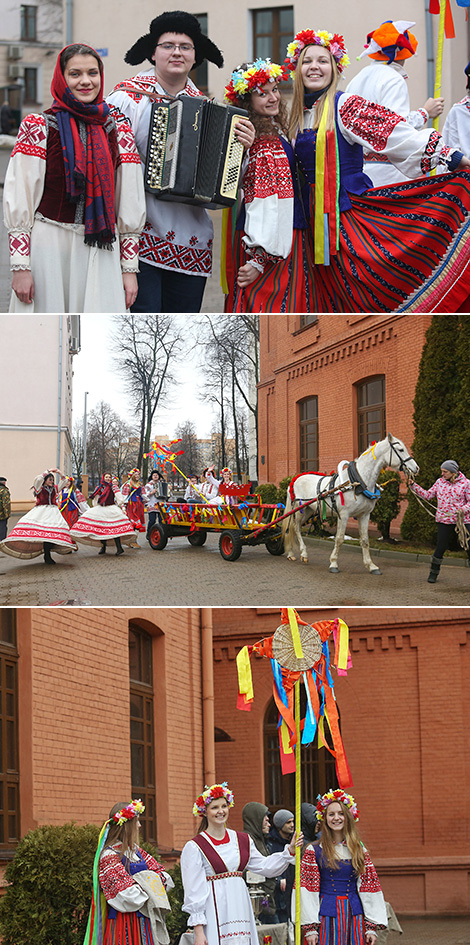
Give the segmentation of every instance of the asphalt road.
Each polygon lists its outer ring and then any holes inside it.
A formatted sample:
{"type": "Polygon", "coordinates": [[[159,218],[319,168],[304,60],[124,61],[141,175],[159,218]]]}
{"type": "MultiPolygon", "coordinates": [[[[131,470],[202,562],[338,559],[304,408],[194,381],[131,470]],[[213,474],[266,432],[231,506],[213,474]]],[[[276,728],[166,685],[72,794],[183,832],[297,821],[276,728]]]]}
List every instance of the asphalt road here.
{"type": "Polygon", "coordinates": [[[24,561],[0,553],[0,606],[45,606],[60,602],[99,606],[327,606],[467,606],[470,602],[470,569],[446,562],[436,585],[427,584],[429,561],[398,557],[398,553],[372,553],[382,570],[382,575],[371,575],[364,569],[359,549],[348,547],[342,548],[339,574],[330,574],[328,568],[329,544],[309,541],[309,563],[288,562],[285,556],[273,557],[261,546],[243,549],[241,557],[232,563],[221,558],[218,548],[218,535],[209,535],[204,547],[191,547],[185,537],[172,538],[163,551],[153,551],[143,537],[139,536],[140,550],[126,549],[124,556],[116,557],[111,546],[106,556],[98,556],[97,549],[82,545],[77,552],[67,556],[55,555],[56,566],[45,566],[42,557],[24,561]]]}

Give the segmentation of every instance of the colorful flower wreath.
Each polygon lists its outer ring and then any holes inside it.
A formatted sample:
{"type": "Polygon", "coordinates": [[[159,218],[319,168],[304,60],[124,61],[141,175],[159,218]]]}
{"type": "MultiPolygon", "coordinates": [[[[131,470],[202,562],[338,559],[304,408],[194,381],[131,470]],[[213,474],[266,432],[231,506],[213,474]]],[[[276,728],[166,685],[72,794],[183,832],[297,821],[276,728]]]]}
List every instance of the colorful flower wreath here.
{"type": "Polygon", "coordinates": [[[232,73],[229,84],[225,88],[225,96],[226,100],[236,104],[247,95],[251,94],[254,90],[262,87],[265,83],[269,82],[274,83],[287,80],[288,76],[284,66],[274,63],[269,59],[258,59],[244,71],[242,68],[237,69],[232,73]]]}
{"type": "Polygon", "coordinates": [[[316,818],[318,822],[322,822],[326,811],[330,803],[337,801],[342,803],[347,807],[348,807],[355,821],[359,821],[359,811],[353,797],[340,789],[334,790],[331,790],[320,797],[319,795],[316,811],[316,818]]]}
{"type": "Polygon", "coordinates": [[[205,815],[206,810],[210,803],[215,800],[224,797],[227,801],[228,807],[230,808],[234,806],[234,798],[233,794],[229,788],[227,782],[223,782],[222,784],[216,784],[209,787],[206,786],[204,791],[199,795],[194,804],[193,809],[193,816],[201,816],[205,815]]]}
{"type": "Polygon", "coordinates": [[[323,30],[316,32],[313,30],[302,30],[296,34],[293,41],[288,45],[285,63],[286,67],[291,71],[295,71],[300,54],[305,47],[311,45],[320,45],[329,50],[336,62],[339,74],[350,64],[343,36],[339,34],[332,34],[327,31],[323,30]]]}
{"type": "Polygon", "coordinates": [[[128,805],[113,815],[112,820],[120,826],[124,824],[128,821],[139,815],[145,811],[145,806],[141,800],[142,799],[135,799],[128,805]]]}

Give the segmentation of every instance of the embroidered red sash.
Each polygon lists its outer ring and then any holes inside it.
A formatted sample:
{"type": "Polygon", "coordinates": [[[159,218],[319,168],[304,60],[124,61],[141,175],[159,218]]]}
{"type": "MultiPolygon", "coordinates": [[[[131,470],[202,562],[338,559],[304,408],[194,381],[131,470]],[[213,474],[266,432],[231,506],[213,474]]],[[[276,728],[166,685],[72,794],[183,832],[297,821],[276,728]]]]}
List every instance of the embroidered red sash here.
{"type": "MultiPolygon", "coordinates": [[[[228,872],[227,867],[222,858],[207,839],[201,833],[192,839],[200,848],[216,874],[228,872]]],[[[246,867],[250,857],[250,837],[245,833],[236,831],[240,855],[240,860],[238,869],[241,873],[246,867]]]]}

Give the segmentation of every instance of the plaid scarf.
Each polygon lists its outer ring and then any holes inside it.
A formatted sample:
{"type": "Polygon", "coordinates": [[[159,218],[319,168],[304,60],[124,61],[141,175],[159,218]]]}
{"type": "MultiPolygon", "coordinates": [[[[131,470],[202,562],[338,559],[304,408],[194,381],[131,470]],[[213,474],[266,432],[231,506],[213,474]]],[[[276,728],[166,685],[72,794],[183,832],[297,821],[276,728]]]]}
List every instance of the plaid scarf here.
{"type": "Polygon", "coordinates": [[[100,64],[101,80],[100,89],[96,99],[90,103],[83,103],[76,99],[66,84],[60,65],[59,53],[51,85],[53,100],[52,110],[56,112],[64,162],[67,198],[75,204],[84,193],[85,199],[84,221],[85,225],[85,244],[111,249],[115,238],[115,210],[114,169],[105,126],[109,113],[109,107],[103,100],[103,72],[100,64]],[[86,145],[80,138],[78,120],[86,124],[86,145]]]}

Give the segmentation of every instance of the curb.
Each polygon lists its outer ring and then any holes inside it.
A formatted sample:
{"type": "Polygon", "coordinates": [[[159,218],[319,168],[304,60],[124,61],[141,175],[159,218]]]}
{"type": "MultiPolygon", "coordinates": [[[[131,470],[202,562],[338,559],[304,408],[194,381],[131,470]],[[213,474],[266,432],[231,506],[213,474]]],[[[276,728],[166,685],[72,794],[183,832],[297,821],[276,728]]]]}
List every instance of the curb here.
{"type": "MultiPolygon", "coordinates": [[[[428,564],[432,555],[432,551],[427,554],[395,551],[391,549],[385,549],[370,548],[372,558],[378,557],[395,559],[410,562],[428,564]]],[[[451,566],[466,567],[467,563],[465,559],[448,557],[444,557],[442,565],[451,566]]],[[[318,547],[323,547],[328,545],[329,539],[314,538],[304,535],[303,537],[305,542],[318,547]]],[[[341,548],[341,552],[362,553],[361,547],[357,545],[351,545],[347,542],[343,542],[341,548]]]]}

